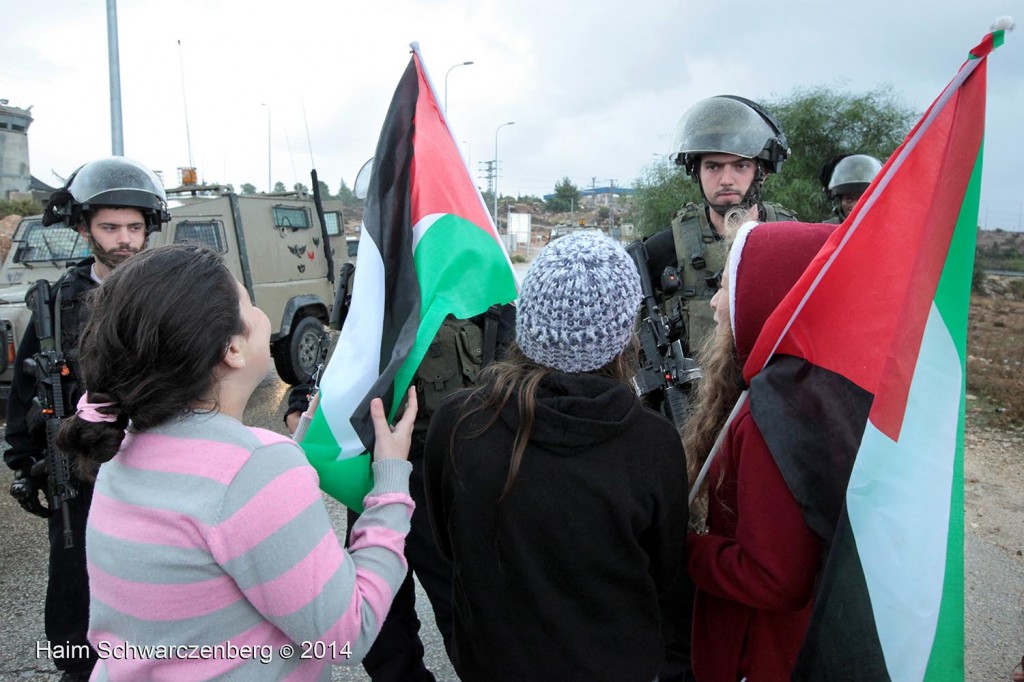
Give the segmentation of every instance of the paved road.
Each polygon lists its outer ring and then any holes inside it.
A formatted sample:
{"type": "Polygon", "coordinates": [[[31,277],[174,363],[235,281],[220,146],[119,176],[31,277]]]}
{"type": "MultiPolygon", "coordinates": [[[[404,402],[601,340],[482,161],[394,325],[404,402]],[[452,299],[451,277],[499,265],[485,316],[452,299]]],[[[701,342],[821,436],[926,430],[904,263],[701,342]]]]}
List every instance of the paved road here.
{"type": "MultiPolygon", "coordinates": [[[[23,512],[6,492],[13,476],[4,466],[0,478],[0,518],[3,524],[0,533],[0,644],[0,681],[57,680],[49,661],[36,657],[36,644],[44,639],[42,608],[46,579],[47,557],[44,522],[23,512]]],[[[1024,650],[1024,562],[985,542],[968,531],[966,542],[966,679],[981,682],[999,682],[1009,680],[1010,672],[1024,650]]],[[[271,371],[254,396],[246,415],[247,423],[283,432],[282,418],[286,388],[271,371]]],[[[418,601],[427,610],[420,612],[424,623],[423,637],[428,656],[428,664],[442,682],[455,682],[457,678],[446,658],[440,638],[433,624],[427,601],[421,590],[418,601]]],[[[360,682],[369,679],[361,669],[339,668],[334,669],[333,681],[360,682]]],[[[339,535],[344,533],[344,508],[332,501],[328,503],[339,535]]]]}

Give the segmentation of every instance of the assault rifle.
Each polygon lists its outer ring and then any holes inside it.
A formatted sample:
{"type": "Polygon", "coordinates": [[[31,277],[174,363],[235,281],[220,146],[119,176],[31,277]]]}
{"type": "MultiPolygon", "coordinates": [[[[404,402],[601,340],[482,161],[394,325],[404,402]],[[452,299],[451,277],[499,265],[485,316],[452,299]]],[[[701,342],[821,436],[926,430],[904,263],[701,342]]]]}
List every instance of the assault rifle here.
{"type": "Polygon", "coordinates": [[[40,343],[40,351],[31,358],[25,360],[24,366],[27,373],[36,378],[37,394],[35,399],[39,404],[45,424],[46,448],[44,460],[33,466],[32,475],[43,473],[38,468],[44,465],[47,479],[49,510],[52,515],[58,511],[62,514],[64,547],[70,549],[73,545],[73,538],[68,501],[77,496],[77,491],[72,482],[69,459],[56,445],[56,436],[62,421],[67,415],[61,378],[70,373],[66,360],[57,343],[55,336],[50,304],[51,294],[49,282],[42,278],[33,284],[26,295],[26,303],[33,314],[35,330],[40,343]]]}
{"type": "MultiPolygon", "coordinates": [[[[685,328],[681,319],[675,320],[668,317],[660,308],[655,293],[649,268],[646,247],[642,241],[634,241],[626,249],[637,267],[640,277],[643,300],[638,335],[641,342],[637,374],[633,377],[634,388],[640,397],[646,397],[669,418],[681,430],[689,415],[689,393],[696,381],[702,377],[701,371],[693,359],[685,356],[683,342],[685,328]]],[[[665,273],[671,279],[672,273],[665,273]]]]}

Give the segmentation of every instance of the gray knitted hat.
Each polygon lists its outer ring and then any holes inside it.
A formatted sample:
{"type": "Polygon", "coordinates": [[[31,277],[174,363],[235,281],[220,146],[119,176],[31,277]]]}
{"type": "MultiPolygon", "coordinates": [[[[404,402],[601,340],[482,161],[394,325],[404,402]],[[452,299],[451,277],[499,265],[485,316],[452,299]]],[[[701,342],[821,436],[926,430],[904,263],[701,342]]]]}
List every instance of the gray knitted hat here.
{"type": "Polygon", "coordinates": [[[589,232],[568,235],[550,243],[531,265],[522,284],[517,305],[516,340],[525,355],[536,363],[569,373],[587,372],[604,366],[625,348],[634,330],[642,296],[638,272],[630,257],[620,245],[600,233],[589,232]]]}

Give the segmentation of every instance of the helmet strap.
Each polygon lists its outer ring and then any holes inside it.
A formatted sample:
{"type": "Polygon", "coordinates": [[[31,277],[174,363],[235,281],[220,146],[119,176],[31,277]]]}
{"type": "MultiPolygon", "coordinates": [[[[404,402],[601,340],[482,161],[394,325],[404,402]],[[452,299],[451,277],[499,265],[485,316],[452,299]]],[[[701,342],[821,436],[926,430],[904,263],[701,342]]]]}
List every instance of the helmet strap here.
{"type": "Polygon", "coordinates": [[[87,241],[90,247],[91,254],[101,263],[112,270],[122,263],[128,258],[139,251],[135,249],[131,255],[115,254],[102,248],[93,237],[89,223],[84,223],[87,241]]]}

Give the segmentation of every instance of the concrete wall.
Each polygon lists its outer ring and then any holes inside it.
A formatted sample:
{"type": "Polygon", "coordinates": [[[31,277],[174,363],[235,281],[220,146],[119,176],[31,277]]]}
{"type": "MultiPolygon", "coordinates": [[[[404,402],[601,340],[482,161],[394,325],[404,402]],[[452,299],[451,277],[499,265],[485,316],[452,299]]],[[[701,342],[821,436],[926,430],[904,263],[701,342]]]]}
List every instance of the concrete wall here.
{"type": "Polygon", "coordinates": [[[12,193],[29,193],[31,183],[27,129],[33,120],[28,110],[0,105],[0,199],[10,199],[12,193]]]}

